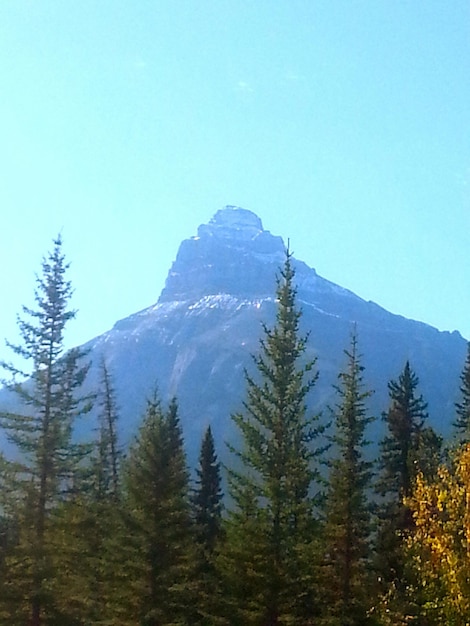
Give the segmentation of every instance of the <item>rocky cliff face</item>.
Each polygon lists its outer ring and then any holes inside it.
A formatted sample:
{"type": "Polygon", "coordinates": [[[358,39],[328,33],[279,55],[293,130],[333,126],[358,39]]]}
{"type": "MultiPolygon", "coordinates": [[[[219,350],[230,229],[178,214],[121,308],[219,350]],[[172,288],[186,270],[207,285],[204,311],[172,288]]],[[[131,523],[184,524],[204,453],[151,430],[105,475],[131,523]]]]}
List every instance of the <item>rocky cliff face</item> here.
{"type": "Polygon", "coordinates": [[[276,269],[282,264],[284,249],[281,237],[276,237],[264,230],[260,219],[252,212],[237,207],[227,207],[216,213],[210,222],[199,227],[197,236],[193,237],[182,242],[176,259],[170,271],[159,302],[177,301],[201,298],[211,295],[229,294],[238,297],[256,297],[272,295],[276,269]]]}
{"type": "MultiPolygon", "coordinates": [[[[109,332],[93,339],[87,344],[93,363],[88,382],[91,387],[98,385],[97,367],[103,356],[114,378],[121,413],[122,439],[127,440],[135,433],[149,397],[157,387],[164,402],[177,395],[190,463],[195,463],[204,429],[211,423],[220,456],[225,457],[224,439],[232,441],[236,436],[230,418],[231,413],[241,410],[245,392],[244,369],[254,372],[251,354],[257,353],[263,324],[272,325],[275,314],[275,277],[284,260],[284,242],[264,229],[260,219],[253,213],[237,207],[226,207],[216,213],[210,222],[199,227],[197,235],[182,242],[158,302],[153,306],[118,322],[109,332]]],[[[348,347],[351,330],[356,326],[363,360],[366,386],[376,391],[371,401],[371,409],[378,418],[388,405],[387,381],[397,377],[408,358],[420,378],[421,390],[429,404],[431,423],[441,432],[448,432],[458,391],[459,375],[465,359],[466,341],[457,333],[440,332],[425,324],[394,315],[319,276],[303,262],[295,260],[298,303],[302,310],[301,330],[310,334],[306,359],[317,358],[319,380],[311,395],[311,411],[334,403],[333,385],[344,362],[344,348],[348,347]]],[[[369,436],[378,438],[382,423],[378,420],[369,436]]]]}

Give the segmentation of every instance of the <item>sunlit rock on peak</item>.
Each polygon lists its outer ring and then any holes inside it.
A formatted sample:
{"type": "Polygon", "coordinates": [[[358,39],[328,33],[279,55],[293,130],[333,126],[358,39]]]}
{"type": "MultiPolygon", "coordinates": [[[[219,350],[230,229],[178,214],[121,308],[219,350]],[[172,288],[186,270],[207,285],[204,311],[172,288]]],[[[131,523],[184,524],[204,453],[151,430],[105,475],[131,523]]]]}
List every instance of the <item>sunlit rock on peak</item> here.
{"type": "Polygon", "coordinates": [[[264,231],[261,219],[253,212],[240,207],[229,205],[216,212],[208,224],[201,225],[198,229],[198,237],[211,236],[224,239],[241,240],[251,240],[256,238],[264,231]]]}
{"type": "Polygon", "coordinates": [[[284,259],[284,244],[281,237],[272,235],[269,231],[264,229],[261,220],[255,213],[239,207],[227,206],[216,213],[209,222],[198,227],[197,235],[183,241],[168,275],[164,289],[160,297],[159,302],[198,300],[206,295],[223,294],[230,294],[247,298],[270,295],[275,286],[275,276],[284,259]]]}
{"type": "Polygon", "coordinates": [[[241,207],[230,205],[226,205],[225,207],[217,211],[210,221],[209,223],[223,226],[244,227],[253,227],[263,231],[262,221],[255,213],[247,209],[241,207]]]}

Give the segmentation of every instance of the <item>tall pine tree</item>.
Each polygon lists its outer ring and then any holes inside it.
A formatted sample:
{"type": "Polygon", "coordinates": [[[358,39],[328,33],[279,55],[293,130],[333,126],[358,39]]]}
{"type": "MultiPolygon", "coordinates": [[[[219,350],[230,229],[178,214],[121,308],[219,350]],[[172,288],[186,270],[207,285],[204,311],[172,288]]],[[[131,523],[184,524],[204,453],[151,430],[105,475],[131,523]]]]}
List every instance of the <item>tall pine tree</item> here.
{"type": "Polygon", "coordinates": [[[158,398],[148,402],[147,410],[136,441],[130,451],[126,469],[131,540],[134,552],[129,563],[129,585],[126,599],[129,603],[129,621],[147,626],[156,626],[187,623],[192,612],[189,580],[192,563],[192,550],[188,474],[176,402],[172,401],[167,411],[163,411],[158,398]]]}
{"type": "Polygon", "coordinates": [[[121,451],[118,444],[118,413],[114,389],[108,367],[103,359],[100,364],[101,378],[95,401],[98,421],[97,438],[91,458],[84,470],[85,479],[74,500],[63,503],[54,517],[54,529],[53,538],[57,577],[51,583],[62,616],[67,613],[73,619],[87,623],[112,623],[113,619],[123,625],[119,610],[119,599],[126,582],[122,564],[128,540],[123,513],[121,487],[121,451]]]}
{"type": "Polygon", "coordinates": [[[355,332],[352,336],[350,350],[346,350],[347,366],[339,375],[339,383],[337,387],[338,402],[334,411],[335,430],[332,439],[334,458],[330,464],[330,473],[326,504],[324,586],[325,624],[343,626],[363,626],[368,623],[367,613],[371,606],[370,592],[371,588],[370,565],[371,505],[368,500],[372,475],[372,464],[365,459],[365,448],[368,442],[365,437],[366,426],[374,419],[367,416],[365,402],[372,394],[364,389],[361,363],[357,347],[357,338],[355,332]]]}
{"type": "Polygon", "coordinates": [[[256,379],[246,373],[247,395],[244,413],[233,416],[244,443],[241,450],[232,449],[239,466],[230,472],[230,491],[234,504],[227,523],[227,540],[222,561],[227,583],[227,593],[233,601],[229,610],[231,624],[274,626],[311,623],[316,604],[312,556],[312,546],[315,535],[314,501],[310,490],[317,488],[320,477],[316,460],[321,451],[317,441],[321,429],[317,417],[306,417],[306,397],[316,381],[312,362],[304,364],[300,362],[306,347],[306,339],[299,337],[300,312],[296,308],[296,293],[291,255],[287,251],[286,260],[277,283],[277,312],[275,326],[271,329],[265,327],[259,356],[253,357],[259,374],[256,379]]]}
{"type": "Polygon", "coordinates": [[[192,514],[194,526],[196,550],[194,574],[196,591],[196,603],[199,615],[194,623],[207,624],[208,620],[212,624],[216,623],[221,602],[221,595],[220,577],[217,566],[217,556],[219,552],[222,535],[222,496],[220,466],[217,457],[212,432],[209,425],[203,436],[196,475],[196,485],[192,497],[192,514]]]}
{"type": "Polygon", "coordinates": [[[16,356],[30,362],[32,371],[24,371],[9,362],[1,364],[13,377],[8,387],[18,396],[18,411],[0,414],[1,423],[11,444],[15,446],[21,461],[17,475],[22,487],[17,499],[21,502],[19,537],[17,550],[11,559],[11,592],[16,595],[15,615],[32,626],[40,626],[47,615],[54,612],[54,601],[48,590],[48,580],[53,576],[50,543],[50,521],[57,504],[76,487],[79,464],[83,459],[87,447],[72,443],[74,419],[88,409],[88,400],[79,392],[89,366],[80,364],[83,354],[77,349],[64,352],[64,331],[67,323],[75,317],[75,311],[68,308],[73,289],[66,277],[68,266],[63,255],[61,238],[57,237],[51,252],[42,260],[42,274],[37,277],[35,295],[36,308],[23,307],[24,316],[17,319],[22,343],[18,345],[8,344],[16,356]],[[19,584],[15,590],[15,579],[19,584]]]}
{"type": "Polygon", "coordinates": [[[196,487],[193,494],[192,503],[193,515],[198,542],[203,548],[205,553],[209,554],[213,551],[221,533],[222,511],[222,496],[220,466],[217,457],[212,431],[209,425],[205,432],[202,441],[198,466],[196,470],[196,487]]]}
{"type": "Polygon", "coordinates": [[[96,478],[98,497],[111,496],[115,501],[120,497],[120,466],[122,454],[119,446],[117,425],[118,421],[118,411],[115,392],[108,366],[103,358],[100,366],[101,370],[101,383],[98,398],[100,408],[99,417],[99,433],[97,449],[96,478]]]}
{"type": "Polygon", "coordinates": [[[413,521],[410,509],[403,501],[411,495],[414,481],[419,471],[423,471],[426,475],[433,474],[439,461],[441,441],[431,427],[425,427],[427,416],[427,406],[422,396],[417,393],[419,380],[407,361],[397,381],[389,381],[390,408],[384,417],[388,431],[381,444],[380,473],[376,488],[381,498],[378,511],[379,523],[377,538],[378,572],[384,583],[392,583],[399,594],[406,584],[406,576],[403,546],[405,536],[413,528],[413,521]]]}

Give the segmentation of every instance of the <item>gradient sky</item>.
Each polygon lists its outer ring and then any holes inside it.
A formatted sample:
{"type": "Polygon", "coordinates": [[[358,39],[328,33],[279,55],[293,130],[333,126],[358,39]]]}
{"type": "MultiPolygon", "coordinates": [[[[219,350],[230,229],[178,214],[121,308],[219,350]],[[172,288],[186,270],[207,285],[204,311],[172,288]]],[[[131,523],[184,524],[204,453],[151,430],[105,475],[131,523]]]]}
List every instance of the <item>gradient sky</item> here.
{"type": "MultiPolygon", "coordinates": [[[[1,155],[0,336],[16,339],[16,316],[23,304],[32,305],[35,274],[56,233],[61,232],[75,290],[74,303],[80,314],[69,326],[67,345],[79,344],[110,328],[115,321],[156,302],[181,240],[190,236],[220,208],[229,203],[255,211],[271,233],[290,238],[292,251],[321,275],[397,313],[470,337],[470,7],[468,0],[64,0],[0,0],[0,121],[1,155]]],[[[9,353],[0,346],[0,359],[9,353]]]]}

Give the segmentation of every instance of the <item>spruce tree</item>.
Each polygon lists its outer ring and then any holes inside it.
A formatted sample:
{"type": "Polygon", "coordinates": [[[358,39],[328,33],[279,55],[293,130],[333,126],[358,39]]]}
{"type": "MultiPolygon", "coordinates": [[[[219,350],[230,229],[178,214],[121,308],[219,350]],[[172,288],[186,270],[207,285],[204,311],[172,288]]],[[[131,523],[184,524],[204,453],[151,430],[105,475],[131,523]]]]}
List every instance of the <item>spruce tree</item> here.
{"type": "Polygon", "coordinates": [[[96,470],[96,486],[99,497],[111,496],[116,501],[120,496],[120,465],[122,454],[119,446],[118,435],[118,411],[115,391],[107,364],[103,358],[100,365],[101,375],[101,384],[98,394],[98,399],[100,410],[98,417],[99,421],[99,431],[96,470]]]}
{"type": "Polygon", "coordinates": [[[417,471],[414,461],[418,450],[421,436],[427,416],[427,406],[422,396],[416,394],[419,380],[407,361],[404,368],[397,381],[391,380],[388,385],[390,400],[390,407],[384,417],[388,431],[381,443],[381,468],[382,472],[378,487],[379,492],[385,496],[389,495],[392,500],[401,502],[402,498],[410,495],[411,483],[417,471]]]}
{"type": "Polygon", "coordinates": [[[470,342],[467,342],[467,355],[463,370],[460,377],[461,382],[460,389],[461,398],[459,402],[455,404],[457,417],[453,425],[456,431],[457,439],[459,444],[468,443],[470,440],[470,342]]]}
{"type": "Polygon", "coordinates": [[[222,498],[220,466],[217,457],[211,426],[206,429],[202,440],[198,466],[196,470],[197,480],[192,499],[192,509],[198,543],[203,547],[205,553],[209,554],[213,551],[221,533],[222,509],[222,498]]]}
{"type": "Polygon", "coordinates": [[[127,596],[130,614],[129,621],[147,626],[156,626],[187,623],[188,613],[192,611],[189,579],[192,561],[188,474],[176,402],[172,401],[167,411],[163,411],[159,399],[155,398],[148,402],[146,413],[136,441],[131,448],[126,466],[126,481],[130,514],[129,526],[130,540],[134,552],[129,563],[129,582],[127,596]]]}
{"type": "Polygon", "coordinates": [[[366,426],[374,419],[367,416],[365,402],[372,394],[363,387],[363,370],[357,348],[357,338],[355,332],[352,337],[350,349],[346,350],[347,366],[339,375],[339,383],[336,389],[339,399],[334,411],[335,432],[331,438],[335,457],[330,463],[329,485],[326,498],[325,557],[323,586],[325,594],[324,601],[327,616],[324,624],[347,626],[362,626],[368,623],[367,613],[371,605],[370,594],[370,563],[371,505],[368,500],[372,475],[372,462],[365,460],[365,448],[368,442],[365,437],[366,426]]]}
{"type": "Polygon", "coordinates": [[[17,318],[22,343],[18,345],[8,344],[17,357],[30,361],[32,371],[23,371],[13,363],[1,363],[13,379],[7,385],[18,397],[18,411],[0,413],[1,424],[10,443],[16,447],[21,463],[17,476],[22,487],[17,500],[23,505],[19,513],[19,531],[18,548],[11,560],[11,589],[18,583],[15,613],[26,624],[28,612],[30,626],[39,626],[53,610],[54,599],[48,591],[48,580],[53,576],[50,543],[50,521],[59,502],[76,488],[79,466],[88,448],[72,442],[74,419],[88,409],[89,399],[80,394],[80,390],[89,366],[82,364],[83,355],[79,348],[64,352],[64,331],[67,323],[75,317],[75,311],[68,308],[72,292],[71,284],[66,277],[68,266],[63,255],[61,238],[57,237],[51,252],[42,261],[42,273],[36,279],[35,308],[23,307],[23,317],[17,318]]]}
{"type": "Polygon", "coordinates": [[[296,293],[291,255],[287,251],[285,263],[277,283],[277,306],[276,323],[272,329],[265,327],[259,355],[254,357],[258,378],[246,374],[247,394],[244,413],[232,416],[242,436],[242,449],[231,448],[238,465],[229,472],[230,492],[234,504],[227,523],[227,539],[222,561],[227,587],[227,594],[232,602],[228,610],[231,624],[255,625],[308,624],[312,619],[317,600],[314,596],[313,564],[311,553],[315,535],[314,499],[310,490],[318,488],[320,477],[317,461],[321,451],[317,441],[321,430],[317,416],[306,417],[306,398],[315,383],[314,362],[300,363],[306,347],[306,338],[299,338],[300,311],[296,309],[296,293]]]}
{"type": "Polygon", "coordinates": [[[70,501],[63,503],[54,516],[53,538],[57,577],[50,583],[57,598],[56,604],[63,616],[67,611],[72,618],[89,623],[112,623],[113,619],[123,623],[118,609],[120,595],[125,585],[125,575],[122,564],[127,538],[123,514],[120,470],[122,455],[118,443],[118,412],[114,388],[109,370],[103,358],[100,364],[100,384],[95,395],[98,425],[97,436],[89,462],[84,469],[85,479],[78,494],[70,501]]]}
{"type": "Polygon", "coordinates": [[[404,503],[404,499],[410,497],[414,481],[419,471],[432,472],[437,465],[439,459],[440,439],[430,427],[425,427],[427,416],[427,406],[422,396],[417,394],[419,380],[407,361],[397,381],[389,381],[390,408],[384,417],[388,431],[381,443],[380,474],[376,489],[381,497],[379,509],[379,523],[377,548],[379,575],[384,582],[394,582],[398,590],[405,585],[405,574],[403,552],[404,537],[413,527],[412,515],[408,506],[404,503]]]}
{"type": "Polygon", "coordinates": [[[203,436],[196,475],[196,485],[192,497],[192,514],[194,526],[196,550],[194,574],[196,591],[196,602],[199,614],[194,623],[206,624],[208,620],[215,624],[220,603],[220,595],[221,591],[219,581],[220,577],[216,565],[222,533],[222,498],[220,466],[217,457],[211,428],[209,425],[203,436]]]}

